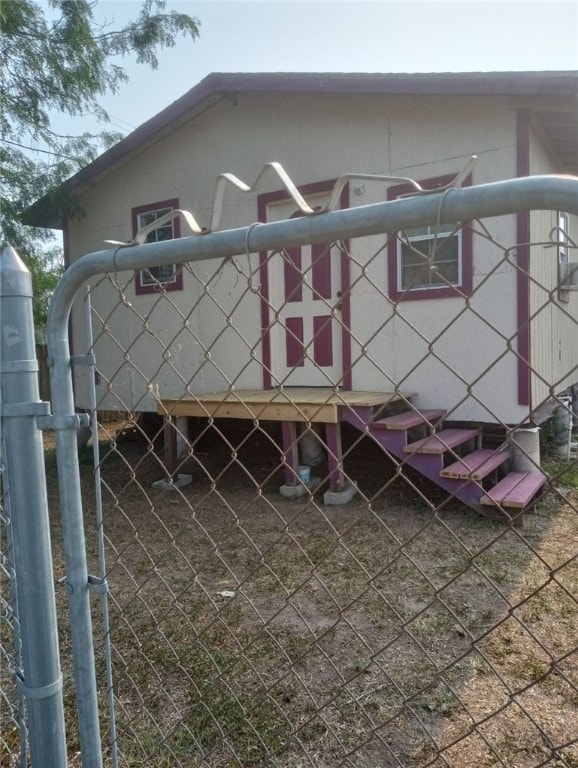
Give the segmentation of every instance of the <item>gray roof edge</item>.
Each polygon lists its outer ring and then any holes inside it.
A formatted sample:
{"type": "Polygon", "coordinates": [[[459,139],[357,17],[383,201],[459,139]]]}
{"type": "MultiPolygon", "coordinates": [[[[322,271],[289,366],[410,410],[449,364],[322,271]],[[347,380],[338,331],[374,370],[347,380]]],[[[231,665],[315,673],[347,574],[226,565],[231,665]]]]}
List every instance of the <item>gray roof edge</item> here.
{"type": "MultiPolygon", "coordinates": [[[[278,72],[256,73],[211,73],[192,88],[64,182],[63,187],[69,194],[119,163],[185,117],[187,113],[199,108],[210,99],[232,93],[344,93],[370,94],[523,95],[553,95],[576,98],[578,91],[578,71],[546,71],[522,72],[399,73],[338,73],[278,72]]],[[[42,197],[23,213],[23,222],[39,226],[62,226],[59,212],[51,209],[48,197],[42,197]]]]}

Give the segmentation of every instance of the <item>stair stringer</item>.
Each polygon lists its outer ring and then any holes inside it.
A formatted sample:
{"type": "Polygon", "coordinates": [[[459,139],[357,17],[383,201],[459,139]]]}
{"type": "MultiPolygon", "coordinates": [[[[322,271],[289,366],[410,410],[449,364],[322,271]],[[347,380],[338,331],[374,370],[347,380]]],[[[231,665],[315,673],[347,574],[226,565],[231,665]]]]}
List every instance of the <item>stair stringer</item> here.
{"type": "Polygon", "coordinates": [[[461,501],[481,515],[503,521],[505,516],[501,511],[480,505],[480,501],[485,492],[480,481],[447,478],[441,477],[439,473],[443,467],[443,456],[439,454],[409,454],[404,451],[407,440],[406,430],[385,430],[373,428],[373,416],[371,408],[353,408],[349,407],[341,409],[341,419],[350,424],[369,437],[381,447],[387,457],[398,466],[408,466],[421,474],[446,492],[452,497],[461,501]]]}

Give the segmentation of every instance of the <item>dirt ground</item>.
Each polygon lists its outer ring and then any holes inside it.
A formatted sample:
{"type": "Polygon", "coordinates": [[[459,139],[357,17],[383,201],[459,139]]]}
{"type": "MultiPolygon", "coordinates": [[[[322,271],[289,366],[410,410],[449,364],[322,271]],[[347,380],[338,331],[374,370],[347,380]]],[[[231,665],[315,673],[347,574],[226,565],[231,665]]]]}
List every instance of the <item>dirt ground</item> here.
{"type": "MultiPolygon", "coordinates": [[[[396,474],[378,447],[346,430],[345,473],[359,485],[360,493],[347,507],[323,507],[322,491],[291,501],[278,495],[283,480],[278,429],[258,430],[239,422],[210,425],[192,424],[192,452],[180,469],[193,475],[192,485],[165,493],[151,489],[152,481],[163,477],[162,445],[152,429],[123,430],[118,422],[103,425],[100,444],[104,522],[120,765],[130,767],[298,766],[376,768],[402,767],[578,767],[578,666],[576,660],[578,569],[575,556],[578,527],[574,468],[552,466],[553,481],[520,530],[485,520],[414,477],[396,474]]],[[[86,534],[91,569],[99,572],[91,446],[80,450],[84,489],[86,534]]],[[[95,602],[99,681],[104,679],[101,611],[95,602]]],[[[59,504],[52,472],[50,496],[53,509],[59,504]]],[[[65,600],[60,598],[66,659],[65,600]]],[[[77,747],[71,713],[71,756],[77,747]]],[[[66,700],[72,711],[74,698],[69,681],[66,700]]],[[[313,473],[324,479],[327,469],[321,464],[313,473]]],[[[57,579],[65,567],[56,554],[57,579]]],[[[106,742],[107,715],[101,724],[106,742]]]]}

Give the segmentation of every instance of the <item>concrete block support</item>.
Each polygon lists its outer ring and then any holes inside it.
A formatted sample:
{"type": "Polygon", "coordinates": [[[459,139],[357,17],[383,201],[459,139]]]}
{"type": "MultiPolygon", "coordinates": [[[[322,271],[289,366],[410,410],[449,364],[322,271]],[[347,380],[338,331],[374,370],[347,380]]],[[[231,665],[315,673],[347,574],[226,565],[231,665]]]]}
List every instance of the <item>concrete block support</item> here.
{"type": "Polygon", "coordinates": [[[192,475],[188,474],[179,473],[171,481],[164,479],[152,482],[152,486],[155,490],[168,491],[173,491],[186,486],[192,483],[192,475]]]}
{"type": "Polygon", "coordinates": [[[344,505],[350,502],[358,492],[358,487],[354,484],[349,484],[338,490],[329,490],[325,492],[323,498],[324,504],[329,506],[332,505],[337,506],[344,505]]]}
{"type": "Polygon", "coordinates": [[[284,498],[297,499],[302,498],[315,491],[320,484],[320,478],[312,477],[308,483],[286,484],[280,486],[280,493],[284,498]]]}

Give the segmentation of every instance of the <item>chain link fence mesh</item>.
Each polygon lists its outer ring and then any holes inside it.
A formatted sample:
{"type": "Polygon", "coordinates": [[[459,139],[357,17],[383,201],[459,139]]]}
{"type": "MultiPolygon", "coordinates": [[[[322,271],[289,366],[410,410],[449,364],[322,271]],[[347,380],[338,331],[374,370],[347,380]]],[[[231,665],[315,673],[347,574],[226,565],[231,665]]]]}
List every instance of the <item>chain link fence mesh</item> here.
{"type": "Polygon", "coordinates": [[[10,533],[10,520],[8,510],[8,496],[4,487],[3,460],[0,455],[0,721],[2,725],[0,732],[0,767],[5,768],[14,768],[27,765],[28,753],[27,730],[24,704],[16,684],[17,677],[21,672],[21,653],[16,598],[15,576],[13,566],[14,556],[10,533]]]}
{"type": "MultiPolygon", "coordinates": [[[[512,234],[501,219],[444,234],[424,258],[414,240],[400,236],[416,259],[398,276],[395,296],[385,290],[389,248],[398,248],[399,235],[332,244],[330,250],[349,265],[339,307],[316,286],[314,260],[297,263],[295,250],[183,266],[185,295],[159,287],[152,295],[135,297],[133,273],[108,274],[91,284],[94,344],[87,343],[78,307],[73,319],[77,352],[95,352],[103,527],[94,523],[97,493],[91,446],[79,447],[90,567],[107,581],[119,766],[189,767],[225,766],[463,768],[483,766],[572,768],[578,766],[577,567],[576,553],[578,468],[569,444],[572,402],[564,397],[578,378],[571,361],[577,338],[575,296],[559,294],[557,237],[514,249],[501,236],[512,234]],[[377,439],[367,416],[341,421],[340,448],[324,429],[324,406],[337,400],[341,413],[355,412],[330,373],[309,403],[291,389],[294,371],[316,361],[315,338],[304,341],[284,313],[294,296],[278,296],[271,275],[311,291],[335,333],[345,326],[350,343],[342,358],[342,374],[360,390],[393,394],[397,401],[373,409],[374,420],[426,407],[443,409],[448,428],[476,427],[473,449],[510,450],[509,462],[487,478],[467,477],[483,493],[514,465],[511,438],[520,426],[532,428],[518,403],[517,381],[528,357],[521,338],[535,344],[528,378],[538,404],[558,409],[541,427],[541,459],[531,452],[523,458],[547,479],[520,522],[521,508],[478,505],[477,512],[402,454],[377,439]],[[483,257],[474,274],[471,295],[419,302],[406,301],[411,289],[448,288],[457,281],[441,246],[459,231],[483,257]],[[266,374],[299,423],[290,440],[271,410],[250,410],[246,418],[231,418],[230,403],[240,403],[266,374]],[[287,464],[312,435],[316,451],[309,464],[314,483],[304,483],[287,464]],[[514,290],[521,275],[526,282],[531,311],[528,325],[515,325],[514,290]],[[356,495],[342,507],[323,501],[336,470],[356,495]],[[177,433],[178,454],[173,463],[169,432],[162,415],[177,433]],[[103,574],[98,537],[104,536],[107,565],[103,574]],[[220,405],[206,399],[208,392],[223,392],[220,405]],[[299,491],[280,495],[282,485],[299,491]],[[195,415],[182,417],[184,403],[195,415]],[[151,486],[163,479],[167,491],[151,486]]],[[[93,371],[76,369],[77,397],[85,399],[93,371]]],[[[99,679],[105,711],[105,657],[97,639],[99,679]]],[[[407,441],[430,436],[440,417],[431,417],[407,441]]],[[[445,469],[465,455],[459,447],[447,445],[445,469]]],[[[95,600],[94,633],[102,635],[103,618],[95,600]]],[[[17,713],[7,693],[9,720],[16,728],[17,713]]],[[[76,761],[73,724],[69,728],[72,765],[76,761]]],[[[544,228],[549,232],[554,214],[544,214],[544,228]]],[[[65,696],[73,723],[73,696],[65,696]]]]}
{"type": "MultiPolygon", "coordinates": [[[[264,269],[297,269],[294,250],[272,254],[183,267],[189,291],[186,302],[162,288],[144,303],[132,298],[132,276],[108,275],[92,287],[100,408],[109,412],[99,429],[120,765],[161,766],[574,766],[578,765],[576,497],[576,459],[563,457],[551,419],[542,430],[542,467],[548,481],[522,526],[486,520],[372,439],[369,430],[342,425],[344,480],[359,491],[344,507],[323,504],[330,471],[324,458],[310,469],[320,484],[293,498],[279,495],[288,470],[280,423],[263,418],[230,419],[224,405],[209,411],[202,394],[216,389],[241,402],[255,367],[261,368],[261,325],[247,322],[245,307],[263,300],[286,335],[283,313],[292,296],[277,304],[263,289],[264,269]],[[159,402],[171,400],[166,410],[179,433],[178,466],[165,467],[159,402]],[[207,409],[206,415],[176,420],[176,404],[186,400],[207,409]],[[170,491],[153,490],[151,482],[162,478],[175,483],[170,491]],[[177,476],[192,475],[192,483],[178,488],[177,476]]],[[[575,324],[575,311],[544,278],[556,260],[556,247],[549,241],[531,246],[531,258],[546,263],[538,278],[520,265],[519,249],[501,245],[485,223],[468,226],[476,249],[483,240],[487,260],[470,296],[452,300],[450,315],[428,303],[427,311],[407,311],[402,288],[395,301],[382,290],[387,242],[333,244],[350,265],[350,314],[358,295],[370,310],[363,323],[351,322],[351,375],[372,385],[358,388],[395,393],[401,398],[392,411],[407,411],[427,388],[427,376],[413,399],[417,379],[430,366],[430,400],[438,375],[455,394],[445,419],[451,424],[466,422],[469,408],[485,446],[497,451],[518,424],[504,421],[512,368],[519,363],[518,340],[525,328],[510,330],[504,304],[521,268],[528,279],[532,296],[530,328],[535,337],[564,323],[575,324]],[[397,361],[379,352],[393,339],[399,344],[397,361]]],[[[574,372],[550,363],[530,372],[544,400],[568,390],[574,372]]],[[[317,422],[316,410],[340,392],[329,377],[320,403],[307,412],[301,399],[294,403],[306,424],[297,441],[317,422]]],[[[335,324],[344,322],[331,300],[318,296],[335,324]]],[[[423,260],[402,280],[424,283],[423,260]]],[[[314,265],[303,264],[297,281],[312,285],[314,265]]],[[[325,457],[334,450],[319,428],[315,438],[325,457]]],[[[433,265],[438,280],[452,282],[450,273],[433,265]]],[[[557,356],[559,341],[554,330],[547,347],[557,356]]],[[[90,462],[87,457],[85,493],[90,496],[90,462]]],[[[292,401],[292,388],[284,387],[283,398],[292,401]]],[[[313,358],[314,339],[304,355],[313,358]]]]}

